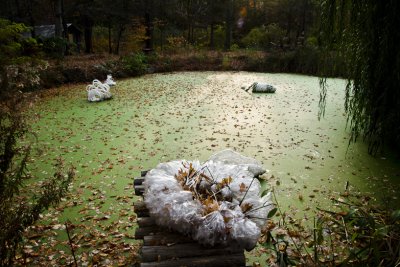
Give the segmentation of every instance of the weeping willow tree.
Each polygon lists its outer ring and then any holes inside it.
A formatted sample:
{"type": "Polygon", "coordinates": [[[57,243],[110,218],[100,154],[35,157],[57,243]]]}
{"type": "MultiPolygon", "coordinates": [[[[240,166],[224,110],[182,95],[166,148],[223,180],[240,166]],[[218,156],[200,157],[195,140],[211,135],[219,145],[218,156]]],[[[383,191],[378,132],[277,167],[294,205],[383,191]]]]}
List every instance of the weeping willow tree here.
{"type": "MultiPolygon", "coordinates": [[[[345,109],[347,113],[347,124],[351,132],[350,142],[354,142],[361,138],[369,143],[369,153],[375,154],[383,148],[384,143],[391,145],[400,143],[400,32],[398,28],[400,24],[400,1],[394,0],[383,1],[369,0],[358,1],[344,0],[321,0],[321,40],[325,51],[334,52],[346,63],[342,66],[347,74],[347,80],[345,104],[345,109]]],[[[327,89],[325,80],[321,79],[320,114],[324,113],[327,89]]]]}

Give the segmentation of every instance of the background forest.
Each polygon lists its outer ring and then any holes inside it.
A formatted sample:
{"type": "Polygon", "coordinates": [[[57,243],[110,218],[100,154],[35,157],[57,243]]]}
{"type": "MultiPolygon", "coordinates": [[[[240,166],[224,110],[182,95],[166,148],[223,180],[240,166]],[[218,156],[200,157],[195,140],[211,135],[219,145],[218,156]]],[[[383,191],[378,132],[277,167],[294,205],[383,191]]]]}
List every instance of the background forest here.
{"type": "MultiPolygon", "coordinates": [[[[55,25],[55,32],[53,37],[58,38],[67,37],[67,26],[70,22],[77,26],[82,34],[80,40],[74,40],[80,47],[73,47],[69,52],[81,51],[98,53],[107,52],[115,54],[121,54],[141,51],[143,39],[149,41],[147,47],[162,51],[170,51],[179,48],[205,48],[231,50],[242,48],[267,50],[274,49],[292,49],[301,45],[317,45],[318,41],[316,34],[319,30],[316,26],[319,19],[318,1],[308,0],[295,1],[291,0],[278,1],[254,0],[247,1],[237,0],[204,1],[188,0],[171,0],[167,1],[151,0],[147,1],[131,0],[13,0],[5,0],[0,15],[10,20],[23,23],[31,27],[51,24],[55,25]]],[[[33,27],[31,33],[33,37],[40,37],[33,27]]]]}

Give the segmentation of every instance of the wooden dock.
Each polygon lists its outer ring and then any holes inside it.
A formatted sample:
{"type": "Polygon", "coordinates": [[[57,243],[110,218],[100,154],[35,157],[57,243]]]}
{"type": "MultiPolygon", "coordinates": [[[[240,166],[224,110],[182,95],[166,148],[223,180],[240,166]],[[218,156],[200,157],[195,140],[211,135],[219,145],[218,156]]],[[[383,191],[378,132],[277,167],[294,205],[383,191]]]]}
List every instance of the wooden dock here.
{"type": "MultiPolygon", "coordinates": [[[[145,267],[177,267],[181,266],[192,267],[219,267],[246,266],[245,261],[244,250],[234,245],[226,247],[219,246],[211,247],[205,247],[188,237],[161,227],[157,226],[153,218],[149,217],[149,212],[143,201],[134,202],[134,210],[138,217],[137,221],[139,226],[135,233],[135,238],[143,241],[143,245],[141,249],[141,262],[140,266],[145,267]]],[[[143,197],[144,188],[143,181],[147,172],[143,171],[140,177],[134,179],[135,194],[143,197]]]]}

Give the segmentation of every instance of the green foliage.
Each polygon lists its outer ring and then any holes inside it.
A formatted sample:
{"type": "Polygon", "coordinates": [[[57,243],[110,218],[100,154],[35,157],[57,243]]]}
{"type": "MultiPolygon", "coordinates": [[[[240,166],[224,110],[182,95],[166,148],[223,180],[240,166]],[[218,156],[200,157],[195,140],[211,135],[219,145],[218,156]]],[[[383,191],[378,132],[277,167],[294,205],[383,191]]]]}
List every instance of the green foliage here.
{"type": "Polygon", "coordinates": [[[22,63],[8,66],[5,68],[7,77],[8,85],[7,90],[12,91],[18,90],[23,92],[32,91],[36,89],[40,88],[42,82],[41,73],[47,70],[48,66],[47,62],[41,61],[36,61],[30,62],[29,61],[22,63]]]}
{"type": "Polygon", "coordinates": [[[186,39],[182,36],[170,36],[166,38],[167,42],[165,49],[168,51],[175,52],[183,49],[184,48],[188,47],[188,43],[186,39]]]}
{"type": "Polygon", "coordinates": [[[18,89],[16,90],[30,89],[36,86],[39,81],[38,73],[41,69],[46,68],[46,64],[36,59],[40,55],[39,51],[39,47],[34,39],[30,38],[23,39],[21,33],[29,30],[30,29],[23,24],[17,24],[0,18],[0,96],[7,91],[18,89]]]}
{"type": "MultiPolygon", "coordinates": [[[[260,244],[269,252],[277,253],[277,258],[271,257],[270,264],[278,262],[280,254],[284,256],[286,264],[300,266],[396,266],[400,261],[400,219],[400,211],[387,209],[371,204],[369,196],[353,195],[346,190],[338,199],[331,197],[335,204],[330,211],[319,209],[312,228],[306,223],[292,217],[281,211],[279,204],[275,210],[270,213],[278,211],[277,215],[279,219],[278,223],[269,220],[265,228],[260,244]],[[282,250],[278,247],[282,241],[291,248],[282,250]]],[[[267,218],[273,218],[269,214],[267,218]]]]}
{"type": "Polygon", "coordinates": [[[345,265],[370,266],[394,266],[399,262],[400,258],[397,252],[400,250],[400,220],[394,219],[391,214],[400,212],[397,210],[392,212],[388,210],[381,210],[365,203],[345,202],[339,202],[340,211],[336,212],[332,212],[322,211],[318,220],[318,225],[317,229],[328,229],[331,234],[330,241],[322,234],[318,235],[321,240],[320,244],[324,244],[335,241],[336,245],[332,254],[341,251],[339,244],[342,243],[346,246],[345,250],[341,252],[341,260],[340,264],[345,265]]]}
{"type": "MultiPolygon", "coordinates": [[[[339,1],[321,1],[322,12],[321,16],[322,24],[321,38],[328,54],[332,50],[337,50],[345,63],[347,81],[345,106],[348,116],[348,122],[351,132],[351,142],[355,142],[360,136],[369,142],[369,152],[373,154],[377,153],[384,143],[384,139],[390,146],[395,143],[400,144],[400,129],[398,125],[400,121],[400,113],[398,107],[400,103],[400,96],[398,88],[400,81],[400,51],[398,47],[400,40],[400,32],[398,31],[400,6],[397,1],[350,1],[343,0],[339,1]]],[[[326,86],[322,86],[321,95],[321,111],[325,106],[326,86]]]]}
{"type": "Polygon", "coordinates": [[[266,26],[256,27],[252,29],[245,37],[243,37],[241,41],[245,47],[249,48],[262,49],[266,49],[279,44],[284,36],[284,32],[282,28],[280,28],[278,24],[272,23],[266,26]]]}
{"type": "Polygon", "coordinates": [[[214,45],[215,49],[220,50],[221,50],[224,48],[225,34],[225,27],[219,25],[215,28],[214,33],[214,45]]]}
{"type": "Polygon", "coordinates": [[[21,33],[28,31],[29,28],[23,24],[19,24],[13,23],[7,20],[0,18],[0,66],[14,63],[18,61],[23,55],[23,51],[22,38],[21,33]]]}
{"type": "Polygon", "coordinates": [[[66,191],[69,183],[73,176],[72,168],[67,175],[62,174],[60,164],[54,177],[43,181],[38,185],[33,184],[27,172],[27,163],[29,159],[30,147],[28,139],[29,131],[23,111],[28,104],[24,95],[21,90],[31,88],[39,83],[39,71],[47,66],[43,64],[37,64],[33,57],[37,51],[37,43],[32,39],[23,39],[21,33],[29,29],[22,24],[16,24],[6,20],[0,19],[0,82],[1,86],[0,97],[0,266],[11,266],[16,252],[23,237],[24,229],[34,223],[42,212],[50,206],[58,203],[61,197],[66,191]]]}
{"type": "Polygon", "coordinates": [[[266,33],[264,28],[262,27],[258,27],[251,29],[251,31],[240,41],[248,48],[255,48],[259,49],[265,47],[266,43],[266,33]]]}
{"type": "Polygon", "coordinates": [[[228,55],[224,55],[222,59],[222,68],[225,70],[229,70],[231,65],[231,60],[228,55]]]}
{"type": "Polygon", "coordinates": [[[57,37],[54,37],[50,38],[46,38],[43,42],[43,46],[42,48],[46,55],[47,55],[53,58],[61,58],[64,56],[59,52],[64,50],[68,43],[67,42],[64,38],[57,37]]]}
{"type": "Polygon", "coordinates": [[[266,54],[262,54],[261,56],[253,55],[247,51],[243,58],[245,62],[243,70],[249,71],[266,72],[275,72],[298,73],[313,75],[318,75],[321,66],[325,66],[325,74],[329,77],[336,76],[334,77],[340,76],[344,73],[342,68],[334,68],[339,65],[339,58],[334,54],[323,54],[319,49],[305,46],[307,47],[299,47],[298,49],[291,51],[274,50],[266,54]]]}
{"type": "Polygon", "coordinates": [[[232,44],[230,48],[230,51],[235,52],[235,51],[239,51],[240,48],[238,44],[232,44]]]}
{"type": "Polygon", "coordinates": [[[268,42],[267,47],[271,46],[273,44],[278,45],[281,41],[283,38],[285,34],[284,30],[277,24],[275,23],[270,23],[272,24],[268,24],[265,28],[266,34],[266,41],[268,42]]]}
{"type": "Polygon", "coordinates": [[[147,62],[146,56],[142,53],[135,53],[137,54],[133,54],[123,57],[122,60],[123,68],[128,74],[136,76],[146,73],[148,67],[147,62]]]}
{"type": "Polygon", "coordinates": [[[23,233],[25,228],[33,224],[39,218],[39,214],[52,205],[56,205],[67,190],[69,184],[74,174],[72,168],[66,176],[61,172],[62,167],[61,160],[58,163],[57,171],[52,178],[41,181],[40,185],[35,185],[28,174],[26,165],[29,159],[30,145],[21,145],[22,141],[27,142],[29,133],[29,130],[21,111],[25,104],[21,99],[23,98],[22,94],[14,94],[2,99],[0,103],[0,266],[11,266],[20,243],[23,239],[23,233]]]}
{"type": "Polygon", "coordinates": [[[305,42],[305,45],[308,47],[318,47],[318,40],[315,36],[311,36],[307,38],[305,42]]]}
{"type": "Polygon", "coordinates": [[[23,38],[21,34],[30,30],[26,25],[19,23],[14,23],[4,19],[0,18],[0,66],[4,67],[5,65],[18,64],[22,62],[25,62],[38,55],[40,55],[40,49],[35,39],[31,38],[23,38]]]}

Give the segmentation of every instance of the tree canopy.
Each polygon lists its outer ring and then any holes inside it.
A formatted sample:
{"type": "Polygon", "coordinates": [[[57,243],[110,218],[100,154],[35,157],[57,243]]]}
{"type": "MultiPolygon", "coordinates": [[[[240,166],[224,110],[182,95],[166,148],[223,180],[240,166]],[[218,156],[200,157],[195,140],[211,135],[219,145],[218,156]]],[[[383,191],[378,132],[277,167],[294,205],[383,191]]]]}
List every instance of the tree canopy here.
{"type": "MultiPolygon", "coordinates": [[[[322,32],[321,37],[327,51],[335,50],[345,63],[347,79],[345,106],[348,116],[348,122],[351,132],[351,141],[356,141],[360,136],[369,143],[369,152],[375,154],[386,144],[400,144],[400,112],[398,108],[400,104],[400,94],[399,90],[400,78],[400,51],[398,47],[400,43],[400,32],[398,31],[400,6],[399,1],[375,1],[371,0],[357,1],[339,0],[341,1],[321,1],[321,8],[322,32]]],[[[322,110],[324,107],[324,98],[326,94],[326,87],[322,86],[322,110]]]]}
{"type": "MultiPolygon", "coordinates": [[[[275,45],[284,44],[289,47],[295,46],[299,43],[304,43],[305,38],[314,32],[315,11],[317,6],[315,0],[303,0],[299,1],[287,0],[229,0],[211,1],[177,0],[152,0],[148,1],[140,0],[29,0],[6,0],[0,11],[0,17],[31,26],[32,37],[36,34],[33,26],[55,24],[58,37],[65,35],[67,23],[75,23],[82,31],[86,53],[99,52],[97,43],[104,43],[104,50],[110,53],[120,53],[124,43],[131,39],[132,29],[137,30],[143,27],[149,30],[155,46],[164,48],[166,43],[177,38],[183,38],[186,45],[215,48],[229,50],[234,45],[246,48],[242,40],[247,35],[255,28],[267,31],[269,25],[277,26],[280,33],[279,40],[275,45]],[[93,40],[94,36],[100,28],[106,40],[93,40]]],[[[268,47],[270,42],[266,35],[259,35],[266,40],[255,42],[263,44],[262,49],[268,47]]],[[[147,40],[150,36],[137,36],[137,39],[143,39],[147,40]]]]}

